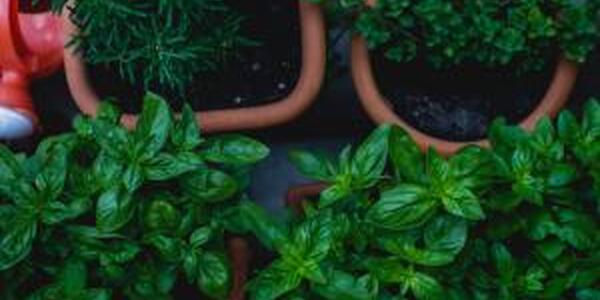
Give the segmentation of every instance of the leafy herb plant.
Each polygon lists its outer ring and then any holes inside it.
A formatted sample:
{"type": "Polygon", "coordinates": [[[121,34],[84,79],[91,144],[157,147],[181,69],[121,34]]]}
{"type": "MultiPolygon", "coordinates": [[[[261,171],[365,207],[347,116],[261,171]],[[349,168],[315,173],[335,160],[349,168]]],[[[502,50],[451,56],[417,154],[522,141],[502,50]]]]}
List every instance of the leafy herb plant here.
{"type": "Polygon", "coordinates": [[[394,61],[405,62],[414,60],[418,55],[422,55],[436,67],[447,67],[462,63],[475,63],[491,66],[515,65],[526,71],[540,69],[550,55],[560,51],[569,59],[581,63],[594,48],[600,35],[598,24],[600,1],[542,0],[507,1],[460,1],[438,0],[413,1],[409,0],[377,0],[373,8],[366,6],[362,0],[317,0],[339,13],[349,16],[354,19],[354,27],[366,40],[370,48],[381,48],[385,50],[386,57],[394,61]]]}
{"type": "Polygon", "coordinates": [[[395,299],[461,299],[600,299],[599,251],[600,247],[600,164],[600,103],[590,101],[580,122],[571,112],[563,112],[555,125],[548,119],[542,119],[532,133],[497,121],[491,130],[492,148],[486,149],[472,146],[445,160],[433,150],[424,154],[401,128],[385,125],[377,129],[355,150],[347,146],[335,160],[324,155],[295,150],[290,156],[302,174],[330,185],[318,198],[304,203],[304,216],[286,225],[271,220],[255,205],[244,202],[239,209],[237,229],[255,232],[264,244],[278,254],[269,266],[259,272],[249,286],[250,298],[259,300],[282,299],[395,299]]]}
{"type": "Polygon", "coordinates": [[[225,250],[226,234],[220,216],[223,210],[233,205],[246,186],[246,174],[250,167],[268,154],[268,149],[258,142],[246,137],[235,135],[205,138],[200,135],[191,109],[186,106],[180,118],[175,119],[165,101],[151,93],[145,97],[143,112],[136,130],[129,132],[119,125],[120,113],[106,102],[95,119],[80,117],[75,122],[75,132],[45,139],[33,155],[14,154],[5,147],[0,148],[0,299],[171,299],[176,286],[189,285],[211,298],[224,299],[229,292],[232,276],[225,250]]]}
{"type": "Polygon", "coordinates": [[[54,8],[60,9],[67,5],[72,15],[71,19],[79,27],[80,33],[73,38],[72,44],[82,50],[87,61],[95,65],[108,65],[119,70],[122,77],[133,83],[141,83],[146,88],[183,95],[191,83],[200,75],[217,70],[232,56],[236,54],[237,48],[253,45],[253,41],[243,36],[241,29],[243,18],[226,6],[222,0],[185,0],[167,1],[163,0],[141,1],[115,0],[77,0],[68,5],[65,0],[52,0],[54,8]]]}

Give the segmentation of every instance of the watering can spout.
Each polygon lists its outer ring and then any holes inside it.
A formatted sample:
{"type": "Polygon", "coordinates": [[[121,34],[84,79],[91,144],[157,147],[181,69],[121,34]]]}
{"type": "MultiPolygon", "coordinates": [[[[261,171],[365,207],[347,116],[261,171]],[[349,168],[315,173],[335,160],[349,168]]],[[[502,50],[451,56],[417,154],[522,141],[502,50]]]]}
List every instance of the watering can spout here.
{"type": "Polygon", "coordinates": [[[24,137],[32,133],[37,126],[38,121],[29,91],[29,81],[34,78],[46,76],[59,69],[62,65],[64,42],[60,17],[49,12],[37,13],[19,13],[19,0],[0,0],[0,139],[8,139],[24,137]]]}

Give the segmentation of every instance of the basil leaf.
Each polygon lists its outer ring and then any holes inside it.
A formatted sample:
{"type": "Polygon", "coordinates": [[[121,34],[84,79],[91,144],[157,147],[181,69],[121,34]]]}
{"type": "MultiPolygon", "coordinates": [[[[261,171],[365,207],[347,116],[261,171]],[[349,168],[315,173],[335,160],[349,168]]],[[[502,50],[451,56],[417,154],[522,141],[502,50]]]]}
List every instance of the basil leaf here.
{"type": "Polygon", "coordinates": [[[377,298],[378,283],[375,279],[368,275],[358,278],[355,277],[351,274],[342,271],[332,270],[328,275],[327,284],[314,284],[312,290],[323,299],[334,300],[342,299],[355,300],[373,300],[377,298]]]}
{"type": "Polygon", "coordinates": [[[66,147],[62,146],[57,146],[46,155],[43,164],[43,170],[36,178],[35,182],[38,189],[44,196],[47,199],[54,199],[58,198],[64,187],[67,171],[67,160],[68,152],[66,147]]]}
{"type": "Polygon", "coordinates": [[[577,291],[576,298],[577,296],[577,300],[592,300],[599,299],[600,297],[600,289],[585,289],[577,291]]]}
{"type": "Polygon", "coordinates": [[[433,267],[437,267],[447,265],[454,261],[455,255],[448,251],[443,251],[425,249],[421,249],[416,246],[416,241],[414,240],[390,237],[378,238],[378,243],[382,249],[393,254],[398,258],[400,258],[407,262],[414,264],[433,267]]]}
{"type": "Polygon", "coordinates": [[[22,173],[21,165],[12,152],[4,145],[0,144],[0,185],[4,185],[14,180],[19,177],[22,173]]]}
{"type": "Polygon", "coordinates": [[[162,153],[153,158],[143,166],[145,176],[148,180],[155,181],[164,181],[172,179],[194,170],[205,166],[201,159],[196,154],[187,152],[185,152],[174,155],[166,153],[162,153]]]}
{"type": "Polygon", "coordinates": [[[144,97],[144,103],[143,110],[134,133],[135,139],[138,143],[143,142],[144,144],[144,157],[151,158],[162,149],[167,141],[172,124],[172,117],[170,109],[168,105],[164,99],[157,95],[152,93],[147,93],[144,97]]]}
{"type": "Polygon", "coordinates": [[[8,222],[9,226],[4,227],[0,233],[0,272],[11,268],[28,256],[32,248],[32,245],[37,234],[37,225],[34,218],[25,212],[19,211],[15,211],[16,215],[11,218],[10,222],[8,222]]]}
{"type": "Polygon", "coordinates": [[[321,181],[329,182],[333,181],[334,177],[329,167],[327,166],[331,163],[322,155],[313,154],[305,151],[292,151],[289,155],[291,162],[301,174],[309,178],[314,179],[321,181]]]}
{"type": "Polygon", "coordinates": [[[210,162],[231,165],[245,165],[257,163],[269,155],[269,150],[265,145],[253,139],[239,135],[230,134],[217,137],[213,137],[207,140],[203,145],[201,154],[204,159],[210,162]]]}
{"type": "Polygon", "coordinates": [[[358,148],[352,160],[352,174],[356,184],[360,187],[370,187],[381,176],[385,168],[387,162],[388,148],[388,142],[391,129],[391,125],[382,125],[373,132],[358,148]]]}
{"type": "Polygon", "coordinates": [[[228,292],[231,284],[231,275],[229,270],[229,266],[226,262],[226,260],[222,255],[209,252],[204,252],[199,256],[198,267],[198,285],[201,291],[212,298],[222,299],[226,298],[228,292]]]}
{"type": "Polygon", "coordinates": [[[404,230],[414,228],[420,226],[429,220],[437,210],[437,203],[428,198],[425,189],[419,186],[410,184],[401,184],[393,188],[382,193],[381,199],[370,208],[366,216],[366,220],[374,226],[387,229],[396,230],[404,230]]]}
{"type": "Polygon", "coordinates": [[[424,229],[424,241],[426,248],[430,250],[447,252],[456,255],[464,248],[467,240],[467,222],[463,219],[447,215],[441,215],[431,220],[424,229]]]}
{"type": "Polygon", "coordinates": [[[163,260],[171,262],[179,262],[183,257],[184,242],[176,238],[174,238],[161,234],[152,234],[144,237],[144,243],[150,245],[157,250],[163,260]]]}
{"type": "Polygon", "coordinates": [[[444,291],[442,287],[436,279],[424,273],[415,272],[408,280],[407,284],[410,288],[414,295],[416,299],[420,300],[439,299],[443,299],[444,291]]]}
{"type": "Polygon", "coordinates": [[[99,230],[105,232],[112,232],[117,230],[124,226],[133,218],[133,214],[135,209],[132,195],[122,191],[120,188],[116,187],[103,193],[99,198],[96,207],[96,225],[99,230]]]}
{"type": "Polygon", "coordinates": [[[425,173],[423,161],[423,156],[419,148],[416,144],[404,130],[397,126],[393,126],[390,131],[389,146],[390,158],[396,174],[399,174],[403,178],[411,182],[422,183],[424,179],[425,173]]]}
{"type": "Polygon", "coordinates": [[[242,201],[235,210],[233,214],[228,215],[226,222],[227,222],[227,229],[239,234],[252,233],[261,243],[263,245],[269,249],[278,249],[288,242],[288,233],[287,229],[284,225],[280,224],[274,220],[267,213],[263,208],[252,202],[248,201],[242,201]]]}
{"type": "Polygon", "coordinates": [[[182,178],[180,182],[182,188],[185,193],[191,197],[194,201],[214,203],[226,200],[234,196],[238,191],[238,183],[231,177],[225,173],[217,170],[203,168],[190,173],[182,178]]]}
{"type": "Polygon", "coordinates": [[[171,140],[174,145],[179,152],[185,152],[194,150],[198,146],[203,142],[200,136],[200,131],[198,125],[196,121],[195,114],[190,105],[187,102],[183,107],[180,120],[176,121],[172,129],[171,140]]]}
{"type": "Polygon", "coordinates": [[[132,193],[136,191],[143,183],[144,179],[144,175],[141,167],[137,165],[133,164],[127,167],[123,175],[123,185],[127,191],[127,192],[132,193]]]}
{"type": "Polygon", "coordinates": [[[478,199],[477,200],[477,196],[467,189],[458,187],[450,192],[446,195],[442,196],[441,200],[446,210],[451,214],[471,220],[477,220],[484,219],[485,216],[478,199]]]}
{"type": "Polygon", "coordinates": [[[503,284],[510,284],[514,280],[516,272],[516,267],[515,263],[511,254],[505,246],[501,244],[494,244],[491,248],[491,253],[493,260],[493,262],[499,275],[500,275],[500,279],[503,284]]]}
{"type": "Polygon", "coordinates": [[[180,222],[180,214],[176,207],[168,201],[161,199],[155,199],[150,202],[145,208],[143,212],[143,221],[146,228],[153,231],[170,230],[177,228],[180,222]]]}
{"type": "Polygon", "coordinates": [[[350,195],[351,191],[349,188],[346,188],[337,184],[330,186],[321,192],[320,196],[319,205],[322,208],[324,208],[332,205],[350,195]]]}
{"type": "Polygon", "coordinates": [[[213,235],[213,229],[210,227],[206,226],[197,229],[191,234],[189,242],[191,247],[194,248],[198,248],[203,245],[207,243],[213,235]]]}
{"type": "Polygon", "coordinates": [[[250,299],[255,300],[275,300],[292,290],[298,287],[301,283],[302,278],[295,268],[287,265],[281,261],[275,261],[274,263],[259,273],[258,276],[251,281],[248,286],[248,290],[250,295],[250,299]]]}

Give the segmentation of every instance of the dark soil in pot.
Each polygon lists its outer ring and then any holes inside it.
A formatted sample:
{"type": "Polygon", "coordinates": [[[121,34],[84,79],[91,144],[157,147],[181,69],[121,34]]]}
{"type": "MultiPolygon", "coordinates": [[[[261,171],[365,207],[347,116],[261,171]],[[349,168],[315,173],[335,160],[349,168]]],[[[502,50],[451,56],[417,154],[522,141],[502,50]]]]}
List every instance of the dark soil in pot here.
{"type": "MultiPolygon", "coordinates": [[[[157,91],[169,99],[177,110],[185,100],[197,111],[219,109],[248,107],[275,102],[290,94],[298,80],[302,64],[301,49],[301,37],[298,6],[298,1],[265,0],[245,1],[225,0],[226,4],[246,18],[243,23],[243,35],[258,43],[257,46],[243,48],[217,73],[199,76],[190,87],[184,99],[176,94],[157,91]]],[[[90,66],[90,76],[99,95],[103,97],[115,96],[126,112],[135,113],[140,111],[141,99],[145,89],[140,85],[133,86],[119,76],[118,71],[106,65],[90,66]]]]}
{"type": "Polygon", "coordinates": [[[513,68],[486,68],[482,66],[463,65],[448,69],[436,69],[426,62],[418,60],[410,63],[393,63],[379,53],[374,53],[373,60],[374,71],[382,94],[390,101],[396,114],[411,125],[429,135],[453,141],[470,141],[485,138],[489,126],[497,117],[503,117],[509,122],[515,124],[524,119],[536,106],[544,95],[553,75],[554,66],[551,62],[544,70],[518,76],[513,68]]]}

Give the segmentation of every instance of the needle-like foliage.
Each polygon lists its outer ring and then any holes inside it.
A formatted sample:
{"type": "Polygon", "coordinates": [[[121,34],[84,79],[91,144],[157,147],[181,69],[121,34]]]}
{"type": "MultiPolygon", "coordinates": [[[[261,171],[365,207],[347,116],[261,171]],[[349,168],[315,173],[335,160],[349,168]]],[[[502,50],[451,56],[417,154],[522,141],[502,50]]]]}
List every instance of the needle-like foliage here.
{"type": "Polygon", "coordinates": [[[117,0],[77,0],[71,4],[63,0],[52,0],[53,9],[68,9],[72,11],[72,19],[81,31],[71,39],[71,45],[82,50],[87,61],[94,65],[108,65],[117,69],[121,76],[132,83],[143,85],[144,88],[183,95],[190,84],[203,74],[215,71],[234,55],[238,48],[255,44],[241,34],[241,26],[244,18],[233,11],[220,0],[163,0],[141,1],[117,0]]]}

